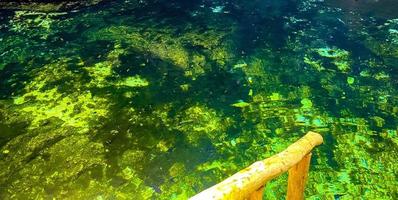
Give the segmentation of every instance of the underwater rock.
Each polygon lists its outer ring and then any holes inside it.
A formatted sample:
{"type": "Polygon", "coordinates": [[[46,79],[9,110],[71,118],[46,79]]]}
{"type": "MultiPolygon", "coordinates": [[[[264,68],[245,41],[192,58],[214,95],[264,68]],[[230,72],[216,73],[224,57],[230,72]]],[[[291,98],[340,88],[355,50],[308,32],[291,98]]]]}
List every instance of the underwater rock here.
{"type": "Polygon", "coordinates": [[[347,77],[347,82],[350,86],[351,85],[355,82],[355,78],[353,77],[347,77]]]}
{"type": "Polygon", "coordinates": [[[185,167],[183,163],[175,163],[170,167],[169,171],[169,175],[172,177],[175,177],[180,175],[183,174],[184,170],[185,172],[185,167]]]}
{"type": "Polygon", "coordinates": [[[325,47],[326,48],[322,48],[312,49],[313,53],[318,54],[308,57],[304,57],[304,62],[318,71],[322,71],[326,69],[327,67],[325,66],[335,66],[336,69],[344,73],[350,72],[352,63],[351,56],[350,52],[347,51],[342,49],[325,47]]]}
{"type": "Polygon", "coordinates": [[[269,97],[271,101],[278,101],[284,98],[283,97],[281,94],[277,93],[272,93],[269,97]]]}
{"type": "Polygon", "coordinates": [[[348,56],[350,54],[346,51],[338,49],[324,48],[318,48],[320,49],[316,49],[317,53],[321,56],[323,57],[336,59],[339,58],[344,58],[348,56]]]}
{"type": "Polygon", "coordinates": [[[243,101],[239,101],[230,105],[233,107],[242,108],[244,108],[250,106],[250,103],[248,103],[243,101]]]}
{"type": "Polygon", "coordinates": [[[125,43],[134,48],[138,51],[152,54],[155,57],[168,62],[180,70],[184,70],[184,76],[194,78],[212,69],[208,63],[212,62],[212,61],[224,66],[226,59],[230,57],[227,46],[222,45],[222,40],[225,35],[215,29],[207,32],[206,34],[202,35],[198,32],[191,32],[180,37],[175,37],[173,34],[174,29],[165,29],[163,34],[159,34],[157,29],[150,28],[145,30],[139,27],[113,26],[93,32],[87,32],[86,35],[91,42],[100,40],[111,41],[118,41],[121,43],[125,43]],[[190,44],[202,51],[190,51],[186,44],[190,44]],[[158,39],[155,42],[153,39],[154,37],[158,39]]]}
{"type": "Polygon", "coordinates": [[[73,73],[67,69],[69,58],[62,58],[61,61],[42,66],[41,68],[31,72],[31,76],[35,78],[26,84],[24,89],[26,92],[13,98],[13,102],[16,106],[15,113],[28,116],[31,120],[29,127],[33,129],[34,128],[41,127],[44,122],[52,118],[56,118],[62,120],[61,127],[67,126],[76,128],[76,132],[84,133],[88,131],[90,126],[90,121],[100,117],[104,117],[108,113],[107,108],[107,99],[93,95],[90,91],[82,91],[79,85],[73,85],[73,92],[67,93],[63,92],[56,86],[50,85],[54,81],[60,81],[65,79],[77,81],[82,77],[73,73]]]}
{"type": "Polygon", "coordinates": [[[104,149],[103,144],[96,142],[92,142],[87,136],[74,133],[74,129],[70,127],[56,130],[50,126],[44,131],[36,129],[32,134],[26,134],[14,139],[2,149],[11,150],[8,156],[0,161],[0,166],[3,170],[0,174],[0,185],[4,186],[7,185],[0,196],[1,199],[8,199],[12,198],[23,199],[30,199],[29,196],[40,196],[45,197],[49,195],[46,190],[34,187],[39,185],[47,189],[51,188],[53,192],[60,194],[67,190],[69,195],[73,194],[71,186],[67,184],[60,186],[64,182],[70,183],[77,180],[81,176],[83,177],[90,176],[90,171],[106,169],[103,155],[104,149]],[[25,177],[23,180],[16,178],[20,176],[25,177]],[[19,174],[16,176],[11,176],[11,174],[19,174]]]}
{"type": "Polygon", "coordinates": [[[209,138],[212,142],[217,143],[217,141],[222,140],[226,137],[225,132],[231,123],[230,118],[224,116],[212,109],[206,106],[198,104],[187,109],[181,114],[179,124],[176,129],[182,132],[186,137],[188,142],[194,146],[198,144],[201,139],[205,138],[209,138]]]}
{"type": "Polygon", "coordinates": [[[149,82],[144,79],[143,79],[138,76],[133,76],[135,77],[128,77],[124,79],[118,83],[117,84],[118,86],[135,87],[145,87],[149,85],[149,82]]]}
{"type": "Polygon", "coordinates": [[[43,11],[45,12],[54,11],[68,10],[77,9],[83,7],[95,5],[103,1],[104,0],[55,0],[51,1],[41,0],[7,0],[5,1],[1,1],[0,4],[0,9],[20,10],[43,11]]]}
{"type": "Polygon", "coordinates": [[[246,67],[249,66],[245,63],[237,63],[239,64],[235,64],[233,67],[233,69],[237,69],[246,67]]]}
{"type": "Polygon", "coordinates": [[[313,104],[311,100],[307,98],[305,98],[301,100],[302,108],[312,108],[313,104]]]}
{"type": "Polygon", "coordinates": [[[377,26],[378,32],[368,35],[364,41],[364,45],[373,53],[379,56],[381,56],[385,63],[394,66],[397,61],[398,57],[398,19],[394,19],[390,20],[387,20],[384,24],[377,26]]]}

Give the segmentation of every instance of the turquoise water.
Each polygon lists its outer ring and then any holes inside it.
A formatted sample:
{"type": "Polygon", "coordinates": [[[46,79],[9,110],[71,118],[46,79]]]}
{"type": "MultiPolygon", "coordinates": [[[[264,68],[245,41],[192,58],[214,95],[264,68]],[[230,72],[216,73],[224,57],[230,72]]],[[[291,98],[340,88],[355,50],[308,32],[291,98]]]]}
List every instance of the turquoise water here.
{"type": "MultiPolygon", "coordinates": [[[[112,1],[74,11],[48,13],[24,11],[2,11],[0,30],[0,199],[185,199],[222,180],[257,160],[264,159],[282,150],[309,131],[316,131],[324,135],[324,144],[313,152],[308,183],[305,191],[307,199],[398,199],[398,135],[398,20],[393,1],[274,1],[163,1],[112,1]]],[[[283,199],[286,191],[286,174],[268,184],[264,194],[265,199],[283,199]]]]}

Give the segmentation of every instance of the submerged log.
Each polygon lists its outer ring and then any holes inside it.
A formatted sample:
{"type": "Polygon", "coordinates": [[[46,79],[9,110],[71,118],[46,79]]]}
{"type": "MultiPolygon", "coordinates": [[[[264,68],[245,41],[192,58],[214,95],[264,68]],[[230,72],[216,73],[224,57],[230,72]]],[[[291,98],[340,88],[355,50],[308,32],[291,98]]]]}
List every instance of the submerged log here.
{"type": "MultiPolygon", "coordinates": [[[[258,199],[259,197],[259,191],[267,182],[292,168],[305,158],[307,156],[306,164],[309,160],[307,155],[311,152],[314,147],[319,145],[324,141],[320,134],[313,132],[309,132],[303,137],[291,145],[285,150],[278,154],[264,160],[255,162],[250,166],[231,176],[220,183],[212,187],[205,190],[191,198],[190,200],[227,200],[241,200],[249,198],[258,199]]],[[[306,169],[306,165],[302,168],[306,169]]]]}

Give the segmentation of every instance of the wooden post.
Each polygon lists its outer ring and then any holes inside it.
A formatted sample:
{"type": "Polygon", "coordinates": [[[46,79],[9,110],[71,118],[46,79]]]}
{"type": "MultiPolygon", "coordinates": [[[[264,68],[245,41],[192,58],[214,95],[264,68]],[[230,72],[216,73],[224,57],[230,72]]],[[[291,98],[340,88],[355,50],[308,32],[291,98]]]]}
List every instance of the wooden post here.
{"type": "Polygon", "coordinates": [[[260,187],[258,190],[257,190],[252,193],[249,198],[249,200],[262,200],[263,194],[263,193],[265,186],[260,187]]]}
{"type": "Polygon", "coordinates": [[[248,198],[260,188],[261,188],[270,180],[289,170],[300,162],[311,152],[314,147],[319,145],[324,141],[320,134],[313,132],[308,132],[306,135],[280,153],[264,160],[258,161],[246,168],[226,179],[220,183],[209,188],[190,198],[190,200],[243,200],[248,198]]]}
{"type": "Polygon", "coordinates": [[[311,157],[311,153],[309,153],[297,164],[290,169],[289,168],[288,175],[288,181],[287,200],[304,200],[304,193],[306,181],[307,180],[310,163],[311,157]]]}

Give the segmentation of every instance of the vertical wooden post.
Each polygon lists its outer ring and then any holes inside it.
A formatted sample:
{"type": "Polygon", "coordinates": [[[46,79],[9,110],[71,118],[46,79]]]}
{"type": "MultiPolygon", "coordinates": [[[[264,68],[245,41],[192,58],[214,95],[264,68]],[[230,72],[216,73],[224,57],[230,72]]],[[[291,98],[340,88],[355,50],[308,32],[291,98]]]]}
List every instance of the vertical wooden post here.
{"type": "Polygon", "coordinates": [[[287,200],[303,200],[304,198],[304,191],[309,169],[311,157],[311,153],[309,153],[297,164],[290,169],[289,168],[288,175],[288,181],[287,200]]]}
{"type": "Polygon", "coordinates": [[[288,190],[287,200],[295,199],[294,200],[298,199],[302,200],[304,197],[304,189],[309,167],[312,149],[322,143],[324,138],[319,134],[311,131],[283,151],[269,158],[253,163],[253,164],[229,177],[223,181],[201,192],[190,198],[190,200],[236,200],[261,199],[264,185],[269,181],[287,171],[289,171],[288,190]]]}
{"type": "Polygon", "coordinates": [[[265,185],[261,187],[257,190],[252,193],[248,199],[249,200],[262,200],[263,195],[263,191],[265,187],[265,185]]]}

